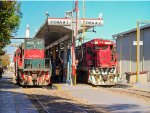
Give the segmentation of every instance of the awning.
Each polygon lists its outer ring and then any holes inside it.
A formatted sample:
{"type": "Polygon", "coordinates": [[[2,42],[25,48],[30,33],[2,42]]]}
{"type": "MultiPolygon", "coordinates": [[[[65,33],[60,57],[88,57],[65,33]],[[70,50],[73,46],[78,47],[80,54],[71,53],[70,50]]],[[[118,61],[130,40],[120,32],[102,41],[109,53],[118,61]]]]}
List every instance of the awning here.
{"type": "MultiPolygon", "coordinates": [[[[69,36],[72,36],[69,34],[72,34],[72,27],[67,25],[69,24],[70,26],[71,22],[71,19],[69,18],[50,18],[46,19],[44,23],[40,28],[34,37],[35,38],[41,38],[45,40],[45,47],[46,47],[55,42],[56,45],[56,41],[59,40],[59,44],[61,40],[60,40],[62,37],[62,41],[67,40],[68,38],[72,38],[69,36]],[[67,38],[66,38],[67,34],[69,37],[67,38]]],[[[95,19],[91,18],[92,19],[85,19],[85,26],[86,24],[85,31],[86,31],[91,28],[95,26],[102,26],[103,24],[103,19],[97,18],[99,19],[95,19]]],[[[82,25],[78,31],[78,34],[84,32],[82,31],[83,23],[83,19],[80,19],[78,20],[80,25],[82,25]]],[[[73,22],[74,23],[74,27],[75,27],[75,23],[73,22]]]]}
{"type": "Polygon", "coordinates": [[[72,32],[72,30],[63,26],[60,26],[48,25],[48,23],[46,20],[45,22],[40,28],[34,37],[35,38],[40,38],[45,40],[45,46],[47,46],[52,43],[63,37],[68,34],[71,34],[72,32]]]}

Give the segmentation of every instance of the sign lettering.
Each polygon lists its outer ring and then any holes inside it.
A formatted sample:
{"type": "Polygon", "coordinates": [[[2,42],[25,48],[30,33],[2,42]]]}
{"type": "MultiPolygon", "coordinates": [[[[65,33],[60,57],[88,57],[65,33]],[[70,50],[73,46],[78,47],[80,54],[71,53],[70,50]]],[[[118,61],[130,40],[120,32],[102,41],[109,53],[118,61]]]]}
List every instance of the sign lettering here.
{"type": "MultiPolygon", "coordinates": [[[[53,25],[66,26],[71,26],[71,19],[69,18],[70,19],[66,18],[68,19],[63,18],[65,19],[53,18],[49,18],[48,21],[48,25],[53,25]]],[[[81,25],[82,27],[84,23],[84,26],[102,26],[103,24],[103,20],[99,19],[83,19],[85,20],[81,19],[81,25]]]]}
{"type": "Polygon", "coordinates": [[[71,20],[59,19],[48,19],[48,25],[56,25],[69,26],[71,25],[71,20]]]}

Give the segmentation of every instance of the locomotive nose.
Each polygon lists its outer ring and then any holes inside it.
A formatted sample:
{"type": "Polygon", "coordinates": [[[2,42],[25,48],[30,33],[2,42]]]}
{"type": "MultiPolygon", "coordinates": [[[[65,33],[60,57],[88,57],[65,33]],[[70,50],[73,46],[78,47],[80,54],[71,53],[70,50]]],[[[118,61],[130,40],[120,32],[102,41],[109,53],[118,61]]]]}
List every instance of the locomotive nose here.
{"type": "Polygon", "coordinates": [[[110,51],[99,51],[98,55],[99,54],[98,56],[97,54],[98,63],[97,61],[98,65],[98,66],[102,67],[106,67],[110,65],[111,61],[111,56],[110,51]]]}

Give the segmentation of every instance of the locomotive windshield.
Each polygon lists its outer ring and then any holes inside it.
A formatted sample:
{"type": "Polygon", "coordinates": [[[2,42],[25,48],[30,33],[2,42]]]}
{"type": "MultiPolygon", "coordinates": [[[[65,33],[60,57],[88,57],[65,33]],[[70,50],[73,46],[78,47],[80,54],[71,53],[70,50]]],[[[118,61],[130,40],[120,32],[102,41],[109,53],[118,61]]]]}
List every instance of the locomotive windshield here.
{"type": "Polygon", "coordinates": [[[91,47],[87,47],[87,50],[88,54],[92,54],[92,48],[91,47]]]}
{"type": "Polygon", "coordinates": [[[93,56],[93,57],[96,56],[96,53],[93,52],[91,47],[87,47],[87,53],[93,56]]]}
{"type": "Polygon", "coordinates": [[[39,40],[33,39],[35,40],[31,39],[33,40],[26,40],[26,44],[25,42],[26,46],[26,49],[43,49],[44,47],[44,41],[43,40],[39,40]]]}
{"type": "Polygon", "coordinates": [[[105,50],[109,47],[107,46],[101,46],[95,45],[93,49],[96,50],[100,50],[98,49],[105,50]]]}

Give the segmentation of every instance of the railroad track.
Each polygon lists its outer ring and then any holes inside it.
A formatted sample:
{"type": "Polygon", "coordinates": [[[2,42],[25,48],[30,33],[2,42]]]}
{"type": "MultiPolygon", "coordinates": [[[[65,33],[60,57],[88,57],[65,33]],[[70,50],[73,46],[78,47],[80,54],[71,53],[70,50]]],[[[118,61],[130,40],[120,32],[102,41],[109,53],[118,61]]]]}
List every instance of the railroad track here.
{"type": "MultiPolygon", "coordinates": [[[[74,107],[83,113],[88,113],[86,110],[74,104],[70,103],[70,105],[74,107]]],[[[46,87],[41,87],[44,89],[48,91],[49,89],[46,87]]],[[[54,93],[53,94],[55,96],[59,96],[54,93]]],[[[67,102],[65,99],[64,102],[67,102]]]]}
{"type": "Polygon", "coordinates": [[[30,89],[26,87],[26,91],[29,98],[36,108],[39,108],[37,110],[41,113],[50,113],[48,110],[42,103],[32,92],[30,89]]]}
{"type": "Polygon", "coordinates": [[[29,98],[32,102],[39,112],[40,113],[66,113],[72,111],[70,112],[84,113],[88,113],[85,109],[71,102],[68,102],[71,100],[65,99],[57,99],[59,98],[57,94],[56,93],[51,91],[46,87],[41,87],[43,88],[37,89],[41,91],[42,92],[36,91],[36,88],[31,88],[33,89],[27,88],[25,88],[27,94],[29,98]],[[46,96],[43,95],[46,94],[46,96]],[[55,99],[56,101],[56,102],[54,101],[55,99]],[[61,103],[62,103],[64,104],[62,105],[61,103]],[[60,102],[58,101],[62,101],[60,102]]]}

